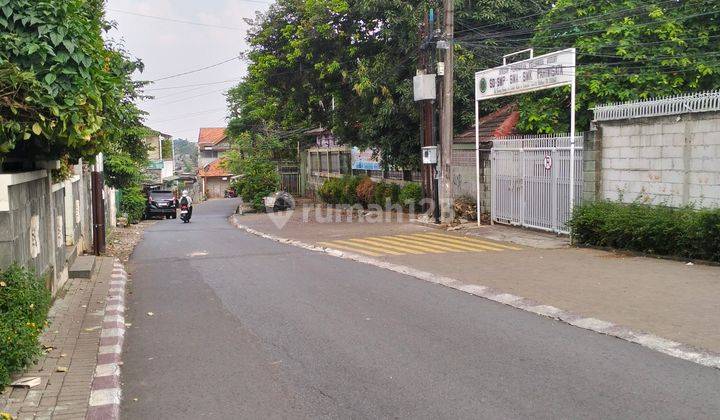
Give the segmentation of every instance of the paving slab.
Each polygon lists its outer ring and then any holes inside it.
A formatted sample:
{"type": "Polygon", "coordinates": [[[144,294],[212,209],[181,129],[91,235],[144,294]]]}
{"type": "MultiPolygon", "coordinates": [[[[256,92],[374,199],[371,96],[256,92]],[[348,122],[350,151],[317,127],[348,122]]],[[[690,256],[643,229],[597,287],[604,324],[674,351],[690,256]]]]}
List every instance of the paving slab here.
{"type": "Polygon", "coordinates": [[[14,388],[8,387],[0,393],[0,410],[20,419],[65,418],[85,418],[88,411],[94,373],[97,365],[104,316],[104,312],[114,270],[114,259],[110,257],[92,258],[93,264],[90,279],[74,277],[68,280],[66,287],[58,295],[49,312],[49,324],[40,340],[47,351],[38,361],[16,377],[40,377],[41,384],[30,389],[14,388]]]}

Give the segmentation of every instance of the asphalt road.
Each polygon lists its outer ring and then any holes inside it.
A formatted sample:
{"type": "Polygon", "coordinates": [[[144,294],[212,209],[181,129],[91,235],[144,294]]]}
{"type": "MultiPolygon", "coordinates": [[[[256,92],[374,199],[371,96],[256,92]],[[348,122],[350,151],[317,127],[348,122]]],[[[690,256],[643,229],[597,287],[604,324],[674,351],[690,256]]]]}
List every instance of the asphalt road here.
{"type": "Polygon", "coordinates": [[[169,419],[210,417],[215,419],[320,418],[720,418],[720,371],[686,362],[623,341],[570,326],[437,285],[351,261],[347,261],[254,237],[232,227],[227,220],[237,201],[223,200],[197,205],[190,225],[174,220],[160,221],[148,230],[130,261],[129,329],[124,352],[122,417],[128,419],[169,419]]]}

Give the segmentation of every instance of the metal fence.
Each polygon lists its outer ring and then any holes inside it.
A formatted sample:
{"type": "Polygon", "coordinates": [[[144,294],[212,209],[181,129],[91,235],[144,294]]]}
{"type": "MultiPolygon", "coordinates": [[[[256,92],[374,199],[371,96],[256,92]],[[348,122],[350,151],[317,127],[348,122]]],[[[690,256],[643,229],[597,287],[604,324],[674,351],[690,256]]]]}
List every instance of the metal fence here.
{"type": "Polygon", "coordinates": [[[595,107],[594,110],[594,120],[601,121],[634,118],[664,116],[674,115],[691,112],[699,112],[716,111],[720,110],[720,91],[708,91],[689,94],[631,102],[613,103],[595,107]]]}
{"type": "MultiPolygon", "coordinates": [[[[566,134],[553,136],[529,136],[494,139],[491,154],[491,191],[492,197],[491,216],[494,222],[523,226],[561,233],[568,233],[567,222],[570,217],[570,136],[566,134]]],[[[576,135],[575,140],[574,177],[574,189],[575,203],[579,202],[582,196],[583,172],[582,135],[576,135]]]]}

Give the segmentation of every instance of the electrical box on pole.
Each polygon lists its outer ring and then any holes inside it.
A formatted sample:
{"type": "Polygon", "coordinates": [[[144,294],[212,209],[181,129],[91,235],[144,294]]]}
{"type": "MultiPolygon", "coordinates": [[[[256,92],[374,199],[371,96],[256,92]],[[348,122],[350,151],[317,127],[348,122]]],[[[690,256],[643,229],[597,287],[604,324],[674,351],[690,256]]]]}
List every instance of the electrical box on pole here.
{"type": "Polygon", "coordinates": [[[431,164],[433,165],[438,163],[437,150],[437,146],[429,146],[425,147],[422,147],[422,164],[431,164]]]}
{"type": "Polygon", "coordinates": [[[414,95],[414,101],[435,100],[436,98],[436,74],[424,74],[418,75],[413,77],[414,95]]]}

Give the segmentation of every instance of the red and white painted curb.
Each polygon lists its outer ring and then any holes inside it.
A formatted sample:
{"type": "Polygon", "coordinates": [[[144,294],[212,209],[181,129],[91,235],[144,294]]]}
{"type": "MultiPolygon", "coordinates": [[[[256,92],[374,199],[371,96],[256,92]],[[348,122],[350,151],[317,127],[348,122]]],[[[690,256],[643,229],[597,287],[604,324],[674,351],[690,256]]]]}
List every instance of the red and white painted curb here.
{"type": "Polygon", "coordinates": [[[587,317],[551,306],[542,304],[529,299],[499,291],[485,286],[465,283],[455,279],[426,272],[409,267],[395,264],[356,254],[310,244],[267,234],[243,225],[237,220],[235,216],[231,216],[230,221],[236,227],[254,235],[277,242],[331,255],[339,258],[351,260],[371,265],[451,288],[496,302],[539,315],[561,321],[576,327],[615,337],[678,358],[706,366],[720,369],[720,354],[695,348],[691,346],[663,338],[649,333],[634,331],[627,327],[591,317],[587,317]]]}
{"type": "Polygon", "coordinates": [[[116,259],[114,263],[103,319],[97,364],[92,384],[88,411],[86,419],[91,420],[112,420],[119,419],[121,395],[120,370],[122,348],[126,329],[125,320],[125,289],[127,282],[127,274],[122,264],[116,259]]]}

